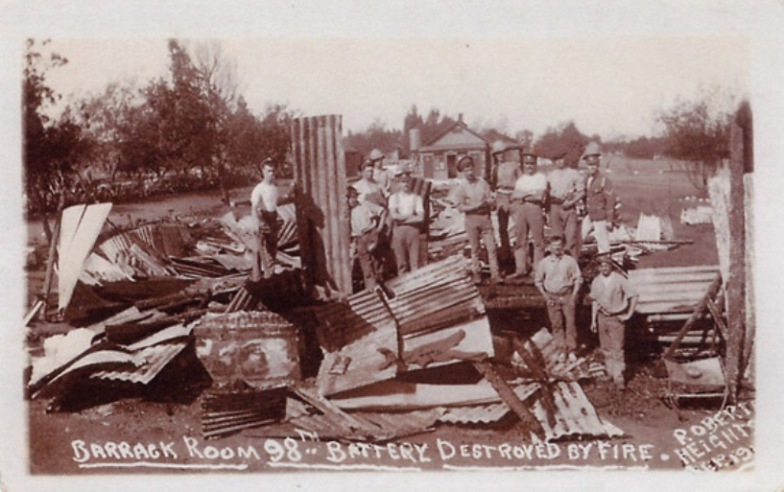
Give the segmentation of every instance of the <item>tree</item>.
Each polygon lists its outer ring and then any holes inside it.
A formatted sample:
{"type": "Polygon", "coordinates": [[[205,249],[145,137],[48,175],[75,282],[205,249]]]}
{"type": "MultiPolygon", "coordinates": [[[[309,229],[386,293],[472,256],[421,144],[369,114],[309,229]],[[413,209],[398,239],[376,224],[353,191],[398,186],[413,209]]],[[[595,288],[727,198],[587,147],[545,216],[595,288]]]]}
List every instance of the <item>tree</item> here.
{"type": "Polygon", "coordinates": [[[707,93],[702,99],[694,101],[678,101],[670,108],[658,114],[657,121],[663,128],[662,135],[667,141],[666,154],[674,158],[686,161],[687,176],[694,187],[702,191],[707,189],[708,178],[713,175],[729,146],[729,130],[731,114],[727,108],[734,107],[734,96],[721,98],[715,90],[707,93]]]}
{"type": "Polygon", "coordinates": [[[590,139],[580,132],[573,121],[569,121],[554,128],[552,127],[548,128],[546,132],[537,139],[534,146],[534,152],[540,155],[546,156],[566,152],[565,160],[569,166],[576,167],[590,139]]]}
{"type": "MultiPolygon", "coordinates": [[[[28,210],[41,211],[44,231],[48,240],[52,240],[52,233],[48,223],[47,212],[65,204],[66,194],[74,182],[73,170],[76,163],[87,152],[88,142],[82,135],[80,126],[68,118],[53,120],[46,114],[46,109],[62,97],[46,84],[46,71],[66,64],[68,60],[56,53],[51,53],[46,58],[31,38],[26,43],[23,76],[23,91],[22,95],[24,184],[28,203],[28,210]]],[[[42,47],[47,45],[49,41],[43,41],[42,47]]]]}

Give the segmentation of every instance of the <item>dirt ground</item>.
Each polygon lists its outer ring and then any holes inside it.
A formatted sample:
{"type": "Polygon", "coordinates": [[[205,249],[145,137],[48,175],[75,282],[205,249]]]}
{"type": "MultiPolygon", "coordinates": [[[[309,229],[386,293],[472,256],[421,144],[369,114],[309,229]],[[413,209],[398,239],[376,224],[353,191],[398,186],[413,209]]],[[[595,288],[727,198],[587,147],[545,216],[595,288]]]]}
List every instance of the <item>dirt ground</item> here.
{"type": "MultiPolygon", "coordinates": [[[[624,431],[624,437],[603,441],[569,441],[533,448],[523,446],[519,422],[509,417],[494,425],[437,425],[433,430],[363,451],[342,442],[301,436],[288,424],[246,430],[214,441],[201,438],[199,396],[178,394],[176,379],[168,397],[151,399],[141,395],[91,406],[77,411],[48,411],[49,400],[29,401],[29,470],[34,475],[155,472],[168,473],[222,472],[416,469],[420,470],[483,469],[569,469],[576,468],[683,469],[683,456],[695,466],[720,453],[720,467],[736,468],[751,461],[753,450],[751,438],[740,435],[742,430],[750,431],[752,418],[752,400],[724,411],[724,421],[717,416],[718,404],[676,410],[669,407],[661,400],[666,388],[663,367],[655,357],[635,360],[628,388],[624,392],[599,382],[584,383],[585,390],[600,416],[624,431]],[[736,440],[720,433],[725,445],[719,448],[707,440],[733,425],[746,425],[735,432],[736,440]],[[119,445],[128,443],[128,454],[118,454],[119,460],[113,460],[106,444],[119,445]]],[[[635,226],[639,211],[664,206],[671,213],[677,239],[691,239],[694,244],[640,258],[639,267],[717,264],[716,251],[711,225],[687,226],[679,224],[680,207],[689,206],[682,198],[695,193],[684,177],[658,174],[636,175],[629,170],[611,175],[624,205],[623,216],[629,226],[635,226]]],[[[109,219],[118,226],[133,221],[150,221],[169,216],[184,217],[219,216],[227,210],[216,193],[173,197],[141,204],[115,206],[109,219]]],[[[44,269],[40,263],[28,272],[28,292],[40,292],[44,269]]],[[[33,221],[27,233],[31,243],[40,242],[41,226],[33,221]]],[[[241,199],[249,194],[249,189],[233,190],[232,196],[241,199]]]]}

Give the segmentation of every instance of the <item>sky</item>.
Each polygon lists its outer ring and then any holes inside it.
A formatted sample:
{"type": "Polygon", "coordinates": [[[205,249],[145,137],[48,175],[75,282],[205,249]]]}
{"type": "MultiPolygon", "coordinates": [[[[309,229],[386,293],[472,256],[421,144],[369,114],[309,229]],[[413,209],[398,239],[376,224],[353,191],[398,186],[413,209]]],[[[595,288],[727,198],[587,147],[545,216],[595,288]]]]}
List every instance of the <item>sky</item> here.
{"type": "MultiPolygon", "coordinates": [[[[454,118],[462,112],[465,122],[478,129],[494,127],[511,135],[527,128],[539,136],[548,128],[573,119],[584,134],[599,134],[603,139],[655,134],[655,113],[672,106],[676,100],[699,98],[705,91],[742,96],[748,92],[749,43],[741,37],[571,38],[451,39],[263,39],[218,39],[225,57],[236,64],[239,88],[252,110],[262,112],[269,103],[284,103],[306,115],[342,113],[346,130],[361,131],[378,119],[389,128],[401,128],[406,111],[414,104],[422,114],[434,107],[454,118]]],[[[54,39],[49,48],[69,58],[69,63],[48,73],[49,84],[64,96],[64,102],[100,92],[109,82],[135,80],[140,87],[150,78],[167,75],[168,58],[165,39],[54,39]]],[[[211,40],[197,38],[185,40],[191,48],[211,40]]]]}

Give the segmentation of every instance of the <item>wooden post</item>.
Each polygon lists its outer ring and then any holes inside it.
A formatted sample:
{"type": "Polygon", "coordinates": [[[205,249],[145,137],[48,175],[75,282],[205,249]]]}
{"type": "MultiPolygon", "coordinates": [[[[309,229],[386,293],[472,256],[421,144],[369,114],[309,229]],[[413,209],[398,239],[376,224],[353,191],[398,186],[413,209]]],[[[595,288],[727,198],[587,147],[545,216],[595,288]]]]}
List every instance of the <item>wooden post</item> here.
{"type": "Polygon", "coordinates": [[[727,347],[725,367],[731,402],[737,401],[739,378],[741,370],[743,347],[744,343],[746,310],[745,305],[745,236],[744,189],[744,140],[743,129],[733,120],[730,129],[730,190],[729,219],[729,230],[737,232],[730,235],[729,252],[729,278],[726,279],[728,331],[727,347]]]}

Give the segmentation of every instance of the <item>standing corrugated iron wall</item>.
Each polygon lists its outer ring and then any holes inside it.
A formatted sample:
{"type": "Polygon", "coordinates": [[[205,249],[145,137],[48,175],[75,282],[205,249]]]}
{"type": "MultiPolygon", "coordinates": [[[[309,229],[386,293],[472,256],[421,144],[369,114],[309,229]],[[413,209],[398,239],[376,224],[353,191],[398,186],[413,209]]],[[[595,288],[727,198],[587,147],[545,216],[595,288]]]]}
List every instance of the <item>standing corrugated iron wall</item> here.
{"type": "Polygon", "coordinates": [[[319,288],[320,296],[340,297],[351,293],[349,210],[346,197],[347,185],[345,159],[342,142],[342,117],[337,115],[296,118],[292,121],[291,129],[295,179],[299,190],[296,197],[298,229],[303,267],[309,288],[319,288]]]}

